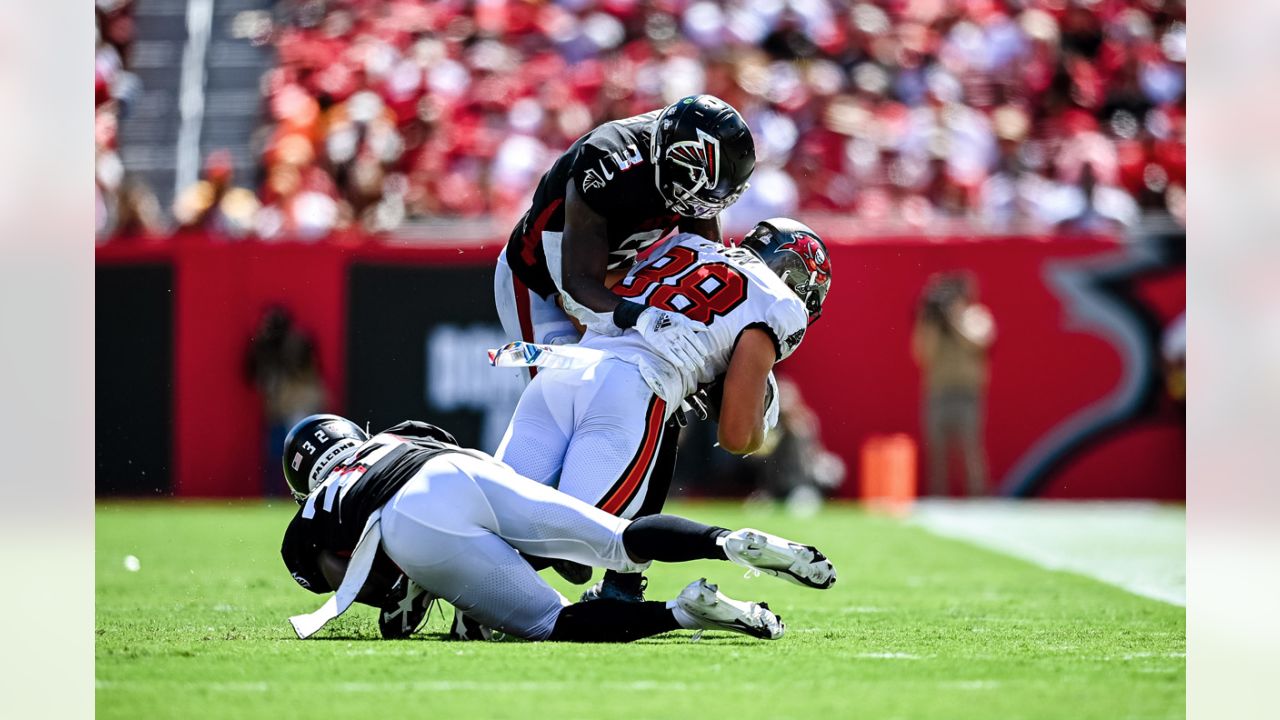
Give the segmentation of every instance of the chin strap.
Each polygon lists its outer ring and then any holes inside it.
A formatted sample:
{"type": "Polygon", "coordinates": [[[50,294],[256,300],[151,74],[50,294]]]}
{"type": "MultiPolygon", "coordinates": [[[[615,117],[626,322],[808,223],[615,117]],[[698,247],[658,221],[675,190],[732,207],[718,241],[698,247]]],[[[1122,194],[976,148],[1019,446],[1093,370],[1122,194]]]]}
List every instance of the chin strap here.
{"type": "Polygon", "coordinates": [[[381,508],[371,514],[354,549],[342,582],[337,591],[320,608],[313,612],[290,617],[289,621],[300,639],[305,639],[316,633],[330,621],[345,612],[354,602],[371,571],[376,552],[381,540],[380,519],[381,508]]]}

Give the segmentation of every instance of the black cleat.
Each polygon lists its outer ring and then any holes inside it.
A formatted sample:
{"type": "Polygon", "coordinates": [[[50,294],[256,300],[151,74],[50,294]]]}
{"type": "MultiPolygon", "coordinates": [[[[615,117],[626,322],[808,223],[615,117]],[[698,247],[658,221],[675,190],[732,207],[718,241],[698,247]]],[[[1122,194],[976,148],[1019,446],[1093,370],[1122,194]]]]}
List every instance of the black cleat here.
{"type": "Polygon", "coordinates": [[[644,593],[647,586],[647,578],[639,574],[623,574],[610,571],[606,573],[603,579],[583,593],[579,602],[590,602],[602,599],[610,599],[635,603],[644,602],[644,593]]]}
{"type": "Polygon", "coordinates": [[[422,626],[434,597],[424,589],[402,574],[393,586],[387,597],[379,614],[378,625],[383,639],[401,639],[408,638],[422,626]]]}
{"type": "Polygon", "coordinates": [[[492,640],[492,630],[455,608],[453,622],[450,633],[450,640],[469,641],[473,640],[486,641],[492,640]]]}

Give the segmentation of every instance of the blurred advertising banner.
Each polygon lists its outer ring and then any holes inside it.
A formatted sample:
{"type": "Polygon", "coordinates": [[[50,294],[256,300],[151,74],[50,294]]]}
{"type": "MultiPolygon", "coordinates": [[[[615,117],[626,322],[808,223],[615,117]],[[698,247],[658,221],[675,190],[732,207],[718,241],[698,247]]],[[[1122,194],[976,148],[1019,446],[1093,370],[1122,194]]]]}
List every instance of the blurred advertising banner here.
{"type": "Polygon", "coordinates": [[[524,386],[517,372],[489,367],[485,352],[506,342],[494,308],[492,267],[412,266],[356,263],[350,270],[347,340],[348,393],[347,412],[370,423],[374,430],[411,418],[427,419],[453,433],[460,442],[491,452],[496,450],[524,386]]]}
{"type": "MultiPolygon", "coordinates": [[[[452,430],[462,442],[494,450],[523,386],[514,373],[489,368],[483,352],[504,340],[494,309],[491,269],[502,243],[418,246],[344,239],[307,243],[187,239],[114,243],[98,248],[98,492],[136,495],[169,489],[186,496],[250,496],[278,492],[274,452],[283,418],[315,408],[344,413],[376,430],[407,418],[424,418],[452,430]],[[111,416],[127,406],[134,420],[122,431],[111,416]],[[287,328],[275,341],[275,320],[287,328]]],[[[964,273],[997,328],[988,353],[981,436],[987,459],[987,491],[1011,495],[1090,498],[1116,497],[1180,499],[1185,496],[1185,424],[1182,400],[1164,352],[1185,308],[1185,239],[1178,235],[1125,241],[1093,237],[881,238],[845,242],[827,233],[834,267],[833,289],[821,320],[778,373],[792,380],[817,416],[824,444],[842,458],[853,475],[840,494],[857,497],[860,447],[871,438],[900,432],[921,440],[924,405],[921,371],[912,356],[912,335],[923,290],[938,273],[964,273]]]]}

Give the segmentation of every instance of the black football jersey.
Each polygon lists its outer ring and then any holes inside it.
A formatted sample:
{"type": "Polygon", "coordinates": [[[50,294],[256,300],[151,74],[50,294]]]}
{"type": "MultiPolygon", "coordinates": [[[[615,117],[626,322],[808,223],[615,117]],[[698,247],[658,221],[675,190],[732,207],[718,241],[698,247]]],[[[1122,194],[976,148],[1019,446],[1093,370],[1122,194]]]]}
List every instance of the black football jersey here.
{"type": "MultiPolygon", "coordinates": [[[[320,551],[326,550],[343,557],[350,556],[370,515],[393,497],[428,460],[443,453],[462,451],[449,433],[427,423],[406,421],[369,438],[352,456],[333,468],[322,483],[312,491],[287,528],[281,548],[281,555],[288,570],[300,585],[318,594],[333,591],[317,564],[320,551]]],[[[385,567],[389,561],[379,550],[378,566],[385,567]]]]}
{"type": "Polygon", "coordinates": [[[506,248],[506,257],[514,275],[529,288],[544,298],[557,291],[548,269],[543,243],[543,232],[563,232],[565,221],[565,203],[568,183],[572,181],[578,193],[590,207],[607,220],[608,270],[629,267],[639,253],[671,232],[681,217],[671,212],[657,189],[656,172],[649,158],[650,143],[660,110],[649,113],[603,124],[576,141],[541,178],[534,195],[532,205],[512,232],[506,248]]]}

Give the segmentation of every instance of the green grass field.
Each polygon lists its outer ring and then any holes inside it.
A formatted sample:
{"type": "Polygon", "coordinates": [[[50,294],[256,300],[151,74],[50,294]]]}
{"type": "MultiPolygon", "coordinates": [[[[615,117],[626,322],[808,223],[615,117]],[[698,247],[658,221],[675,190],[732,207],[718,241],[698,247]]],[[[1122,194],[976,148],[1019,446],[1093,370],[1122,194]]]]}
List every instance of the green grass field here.
{"type": "MultiPolygon", "coordinates": [[[[787,635],[774,643],[710,632],[694,643],[686,631],[627,645],[592,646],[526,642],[456,643],[441,639],[446,623],[438,614],[413,640],[390,642],[379,639],[372,609],[358,606],[323,630],[319,640],[298,641],[284,618],[316,608],[321,599],[297,587],[283,568],[277,549],[293,505],[104,503],[97,508],[96,703],[99,718],[416,718],[835,718],[1169,718],[1185,716],[1185,611],[1080,576],[1053,572],[850,507],[834,507],[809,520],[727,504],[679,504],[669,510],[728,527],[754,526],[818,545],[838,564],[840,581],[829,592],[812,591],[767,577],[746,578],[738,566],[712,562],[662,566],[650,571],[649,598],[668,599],[693,578],[706,576],[735,598],[767,601],[787,622],[787,635]],[[127,571],[124,557],[140,558],[140,571],[127,571]]],[[[553,578],[573,598],[578,591],[553,578]]]]}

